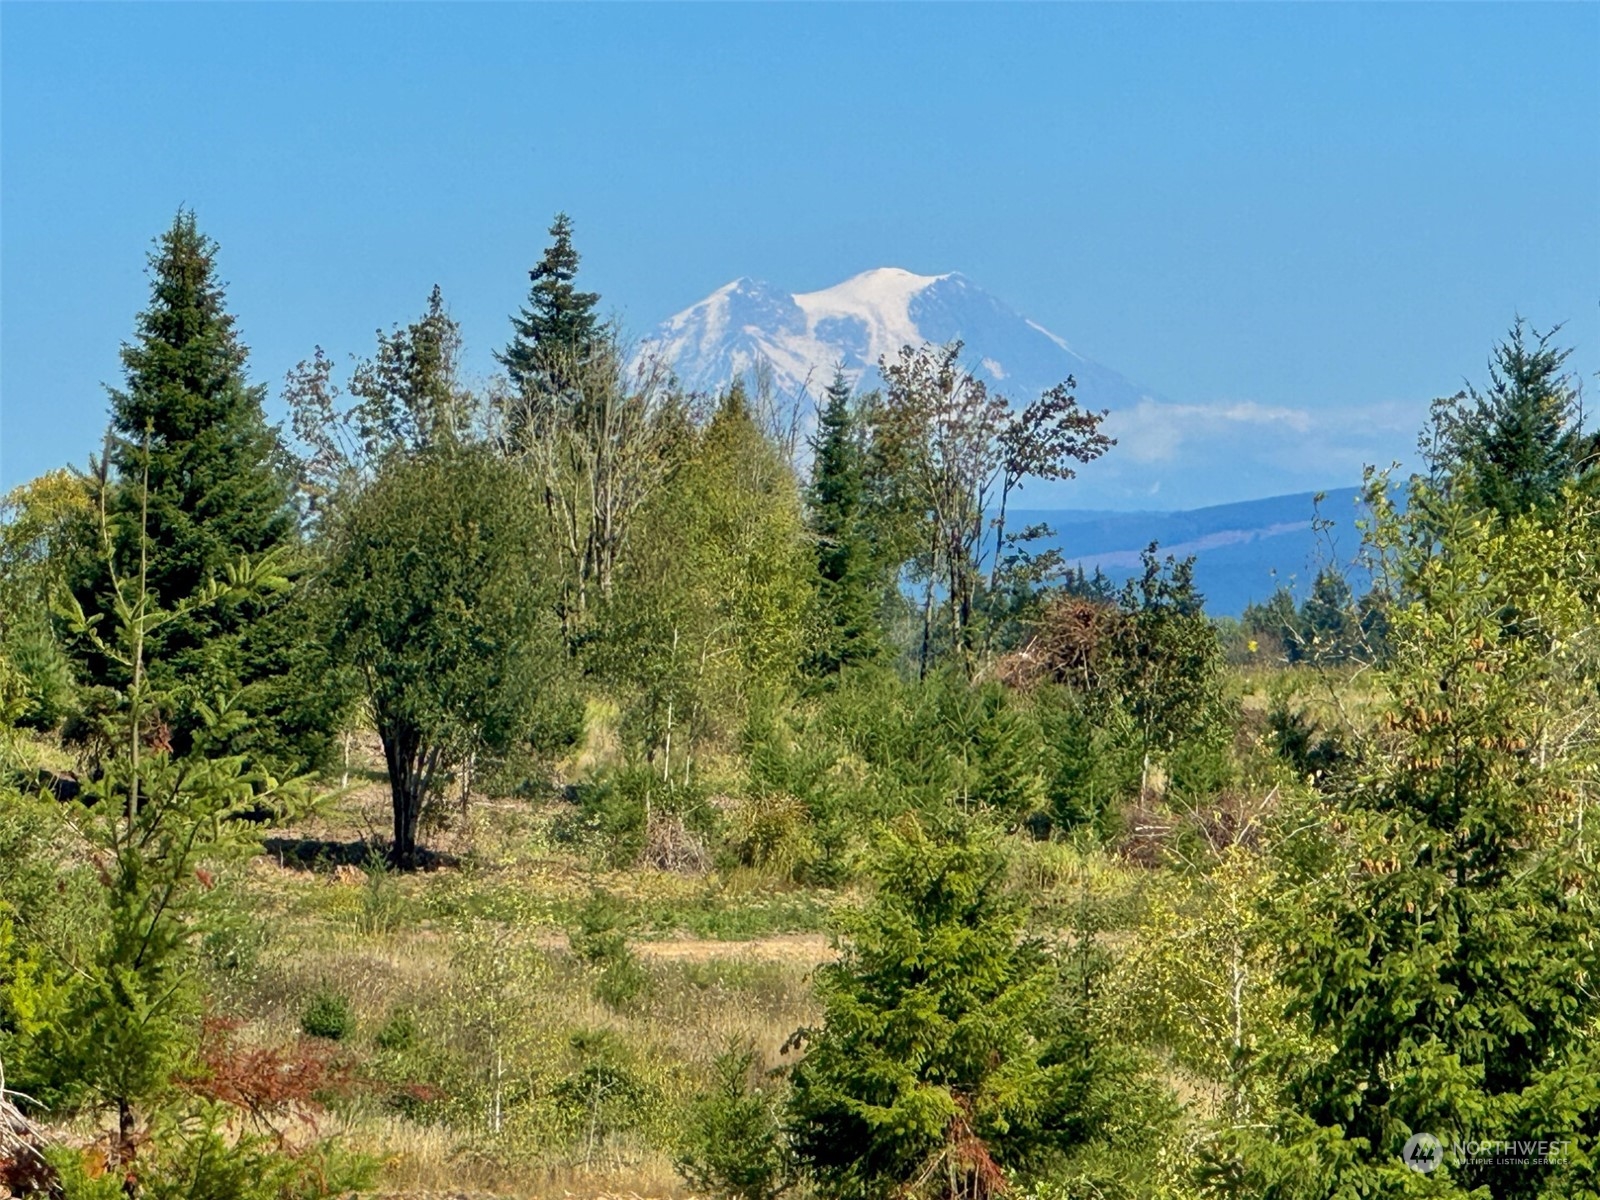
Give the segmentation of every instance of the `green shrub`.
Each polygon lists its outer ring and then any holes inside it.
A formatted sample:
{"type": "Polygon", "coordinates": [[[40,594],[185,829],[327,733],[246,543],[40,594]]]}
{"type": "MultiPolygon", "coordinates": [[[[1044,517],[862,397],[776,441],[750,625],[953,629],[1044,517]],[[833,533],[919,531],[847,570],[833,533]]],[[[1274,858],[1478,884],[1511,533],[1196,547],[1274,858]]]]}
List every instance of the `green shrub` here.
{"type": "Polygon", "coordinates": [[[770,1076],[758,1071],[754,1049],[733,1050],[721,1055],[714,1065],[714,1087],[692,1101],[685,1118],[685,1130],[676,1166],[688,1184],[698,1192],[732,1200],[774,1200],[793,1183],[794,1163],[781,1125],[782,1093],[770,1076]]]}
{"type": "Polygon", "coordinates": [[[416,1043],[418,1030],[414,1015],[408,1010],[400,1010],[393,1013],[374,1037],[374,1043],[380,1049],[392,1052],[401,1052],[411,1049],[416,1043]]]}
{"type": "Polygon", "coordinates": [[[613,1010],[626,1011],[635,1008],[650,990],[652,981],[649,973],[630,950],[625,957],[606,967],[595,982],[594,995],[613,1010]]]}
{"type": "Polygon", "coordinates": [[[392,932],[406,922],[408,905],[397,878],[380,856],[374,854],[364,866],[365,879],[357,921],[357,929],[365,935],[380,935],[392,932]]]}
{"type": "Polygon", "coordinates": [[[662,1096],[659,1087],[640,1073],[618,1037],[608,1030],[580,1031],[572,1036],[571,1047],[577,1060],[574,1068],[551,1089],[556,1119],[574,1145],[582,1147],[582,1159],[587,1164],[617,1135],[648,1128],[657,1122],[661,1112],[662,1096]]]}
{"type": "Polygon", "coordinates": [[[343,995],[323,986],[313,997],[301,1014],[300,1023],[302,1030],[310,1036],[336,1041],[343,1041],[354,1029],[354,1018],[348,999],[343,995]]]}
{"type": "Polygon", "coordinates": [[[628,946],[624,930],[625,910],[615,899],[603,892],[596,892],[580,912],[575,927],[569,931],[569,944],[578,958],[599,972],[594,985],[594,996],[613,1009],[627,1009],[637,1004],[649,990],[651,981],[648,973],[628,946]]]}
{"type": "Polygon", "coordinates": [[[868,907],[841,915],[844,953],[814,976],[824,1022],[805,1033],[806,1055],[794,1068],[786,1118],[795,1151],[823,1197],[876,1199],[909,1193],[933,1177],[938,1195],[990,1195],[1002,1169],[1023,1182],[1090,1149],[1121,1144],[1129,1130],[1138,1138],[1171,1112],[1159,1086],[1145,1082],[1138,1057],[1100,1037],[1088,1008],[1097,987],[1097,974],[1024,934],[1026,914],[1021,898],[1006,887],[1004,860],[992,835],[973,830],[935,839],[907,819],[884,837],[872,871],[878,888],[868,907]]]}
{"type": "Polygon", "coordinates": [[[10,631],[4,651],[21,678],[27,700],[19,716],[19,724],[43,731],[56,730],[73,707],[76,695],[71,663],[46,624],[28,621],[21,624],[10,631]]]}
{"type": "Polygon", "coordinates": [[[231,1109],[213,1103],[179,1119],[158,1122],[134,1164],[136,1189],[129,1188],[129,1177],[116,1170],[91,1171],[85,1153],[72,1147],[51,1147],[45,1156],[58,1172],[61,1200],[119,1200],[135,1194],[149,1200],[316,1200],[370,1188],[377,1164],[368,1156],[345,1151],[330,1139],[291,1152],[275,1137],[249,1133],[229,1134],[231,1109]]]}

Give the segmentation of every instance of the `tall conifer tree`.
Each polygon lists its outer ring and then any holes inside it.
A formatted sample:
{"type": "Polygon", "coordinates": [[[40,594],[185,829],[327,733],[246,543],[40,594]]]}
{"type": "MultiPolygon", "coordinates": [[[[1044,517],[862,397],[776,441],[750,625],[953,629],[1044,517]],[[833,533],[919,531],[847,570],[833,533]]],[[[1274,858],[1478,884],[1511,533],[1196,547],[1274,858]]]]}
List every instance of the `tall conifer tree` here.
{"type": "Polygon", "coordinates": [[[812,665],[824,674],[873,658],[881,648],[878,624],[882,587],[864,517],[865,495],[864,456],[853,406],[851,386],[841,370],[835,370],[812,442],[813,458],[808,500],[812,530],[815,536],[823,623],[812,665]]]}
{"type": "MultiPolygon", "coordinates": [[[[240,561],[291,548],[298,535],[280,440],[263,416],[264,387],[246,382],[247,348],[239,341],[216,270],[217,244],[199,230],[193,212],[180,210],[150,256],[151,302],[138,318],[135,339],[122,348],[126,386],[111,392],[112,416],[103,492],[110,540],[110,563],[96,550],[75,574],[73,589],[88,613],[110,611],[108,568],[127,578],[142,575],[157,607],[171,608],[240,561]]],[[[217,605],[163,626],[148,653],[171,677],[174,710],[163,713],[179,750],[187,745],[203,721],[203,709],[256,684],[256,710],[279,707],[286,697],[261,695],[273,690],[269,677],[287,672],[292,652],[268,626],[281,619],[282,597],[217,605]]],[[[84,647],[84,674],[95,683],[121,682],[117,665],[84,647]]]]}
{"type": "Polygon", "coordinates": [[[552,241],[537,264],[528,272],[532,285],[527,303],[511,320],[515,334],[505,349],[496,355],[518,390],[525,394],[542,390],[562,391],[574,366],[584,358],[604,332],[596,310],[599,294],[578,291],[574,283],[581,258],[572,245],[572,222],[565,212],[557,214],[549,231],[552,241]]]}
{"type": "Polygon", "coordinates": [[[1565,365],[1572,352],[1552,344],[1558,328],[1539,335],[1518,318],[1505,340],[1495,346],[1485,393],[1471,387],[1448,400],[1435,401],[1431,431],[1424,435],[1424,453],[1433,463],[1435,475],[1463,480],[1470,500],[1505,517],[1554,505],[1564,484],[1594,464],[1600,438],[1584,435],[1579,392],[1565,365]]]}

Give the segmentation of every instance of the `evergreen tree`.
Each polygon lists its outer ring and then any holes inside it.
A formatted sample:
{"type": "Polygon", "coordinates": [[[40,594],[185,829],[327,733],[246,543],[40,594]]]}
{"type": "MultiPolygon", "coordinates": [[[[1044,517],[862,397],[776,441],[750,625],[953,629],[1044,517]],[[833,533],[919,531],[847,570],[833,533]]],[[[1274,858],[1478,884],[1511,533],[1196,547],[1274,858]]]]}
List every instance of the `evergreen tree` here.
{"type": "Polygon", "coordinates": [[[529,272],[531,287],[528,302],[512,320],[514,337],[495,358],[505,367],[515,388],[525,397],[535,392],[564,390],[576,363],[580,363],[603,332],[596,310],[600,295],[578,291],[574,283],[581,258],[572,245],[572,223],[565,212],[557,214],[549,231],[552,241],[538,263],[529,272]]]}
{"type": "Polygon", "coordinates": [[[1563,485],[1594,462],[1596,444],[1582,434],[1579,394],[1574,379],[1563,370],[1572,351],[1551,344],[1559,328],[1540,334],[1517,319],[1507,339],[1496,345],[1489,369],[1490,382],[1486,394],[1472,387],[1452,398],[1435,402],[1433,423],[1422,448],[1437,477],[1462,479],[1471,500],[1506,517],[1554,503],[1563,485]]]}
{"type": "MultiPolygon", "coordinates": [[[[137,339],[122,349],[126,389],[112,392],[113,465],[121,485],[115,500],[115,513],[129,518],[148,505],[148,586],[164,607],[192,593],[241,555],[258,555],[291,541],[295,529],[278,438],[263,418],[264,387],[246,382],[247,348],[238,340],[216,269],[217,244],[199,232],[193,212],[180,212],[151,257],[152,304],[139,316],[137,339]]],[[[135,556],[138,537],[129,520],[118,534],[119,567],[135,556]]]]}
{"type": "Polygon", "coordinates": [[[1217,1194],[1274,1200],[1414,1196],[1539,1200],[1596,1195],[1600,1138],[1600,1000],[1595,991],[1600,884],[1584,808],[1597,768],[1597,746],[1585,732],[1597,717],[1593,548],[1600,523],[1592,504],[1567,506],[1554,527],[1537,514],[1490,523],[1464,498],[1441,501],[1416,484],[1402,516],[1381,488],[1374,496],[1374,535],[1408,601],[1391,609],[1385,709],[1364,767],[1340,797],[1333,819],[1307,823],[1273,903],[1276,941],[1285,948],[1279,976],[1290,988],[1285,1037],[1254,1065],[1281,1107],[1223,1131],[1213,1178],[1217,1194]],[[1402,1156],[1409,1141],[1430,1134],[1445,1151],[1421,1173],[1402,1156]],[[1506,1141],[1559,1143],[1553,1153],[1495,1148],[1506,1141]]]}
{"type": "Polygon", "coordinates": [[[1241,615],[1241,627],[1258,650],[1266,651],[1270,657],[1282,657],[1294,662],[1300,651],[1300,620],[1291,589],[1281,584],[1266,602],[1248,604],[1241,615]]]}
{"type": "Polygon", "coordinates": [[[1136,728],[1141,759],[1140,795],[1147,789],[1150,771],[1158,756],[1169,755],[1186,742],[1216,737],[1225,729],[1221,647],[1217,631],[1204,613],[1202,595],[1193,584],[1194,558],[1159,557],[1154,542],[1142,554],[1142,574],[1126,583],[1119,603],[1127,618],[1114,625],[1110,648],[1112,689],[1136,728]]]}
{"type": "Polygon", "coordinates": [[[910,823],[886,838],[875,865],[876,895],[865,909],[847,916],[843,957],[817,971],[824,1024],[805,1033],[807,1055],[794,1069],[788,1120],[794,1147],[822,1197],[868,1199],[918,1195],[979,1200],[1003,1192],[1014,1177],[1078,1176],[1084,1195],[1143,1195],[1138,1159],[1149,1161],[1166,1106],[1156,1089],[1141,1083],[1134,1059],[1095,1038],[1082,1003],[1096,992],[1096,972],[1088,962],[1055,961],[1039,940],[1024,936],[1024,907],[1004,886],[1004,860],[978,836],[964,833],[939,843],[910,823]],[[1079,1155],[1110,1151],[1120,1136],[1131,1139],[1138,1153],[1099,1173],[1079,1155]]]}
{"type": "Polygon", "coordinates": [[[822,623],[812,667],[825,675],[875,658],[882,648],[879,615],[883,602],[883,581],[866,528],[864,457],[848,382],[840,368],[830,384],[812,443],[813,457],[810,486],[807,495],[811,528],[815,537],[822,623]]]}
{"type": "Polygon", "coordinates": [[[1311,594],[1300,608],[1296,657],[1320,663],[1344,662],[1361,652],[1361,627],[1351,589],[1342,572],[1331,566],[1318,571],[1311,594]]]}
{"type": "MultiPolygon", "coordinates": [[[[112,426],[106,459],[99,467],[111,553],[94,552],[73,571],[72,590],[88,613],[108,613],[112,610],[111,575],[143,578],[155,604],[166,609],[228,572],[242,557],[267,557],[283,573],[298,539],[282,445],[261,411],[265,388],[246,382],[247,348],[239,341],[216,270],[217,244],[200,232],[192,212],[180,211],[150,257],[151,304],[138,318],[136,338],[122,349],[127,384],[111,392],[112,426]]],[[[271,678],[285,666],[275,655],[255,653],[255,641],[282,642],[274,624],[290,619],[281,574],[277,592],[230,600],[192,612],[160,628],[150,654],[171,698],[165,716],[178,750],[188,747],[221,695],[241,693],[228,737],[252,739],[265,756],[303,762],[311,747],[287,744],[273,730],[294,698],[272,688],[271,678]]],[[[116,685],[124,682],[121,668],[80,637],[75,645],[90,683],[116,685]]]]}

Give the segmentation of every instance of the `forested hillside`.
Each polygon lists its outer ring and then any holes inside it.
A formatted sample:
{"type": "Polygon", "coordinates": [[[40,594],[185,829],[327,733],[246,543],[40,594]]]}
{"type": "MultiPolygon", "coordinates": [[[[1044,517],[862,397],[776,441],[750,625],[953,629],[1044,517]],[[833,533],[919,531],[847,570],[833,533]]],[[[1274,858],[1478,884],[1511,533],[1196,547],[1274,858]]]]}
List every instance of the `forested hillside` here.
{"type": "Polygon", "coordinates": [[[181,210],[150,252],[148,306],[133,319],[102,454],[14,489],[0,518],[0,1196],[264,1200],[360,1194],[976,1200],[1456,1198],[1550,1200],[1600,1196],[1600,888],[1590,801],[1600,773],[1600,450],[1554,337],[1514,324],[1479,387],[1435,403],[1420,476],[1368,475],[1360,560],[1221,620],[1208,613],[1190,560],[1151,544],[1123,583],[1067,565],[1093,551],[1019,511],[1026,480],[1061,480],[1117,448],[1067,378],[1035,395],[1005,395],[968,371],[962,345],[907,345],[880,362],[873,392],[837,377],[805,442],[770,387],[695,393],[627,346],[584,281],[572,222],[558,215],[487,385],[465,381],[461,331],[437,287],[352,361],[314,347],[283,384],[289,427],[273,428],[223,288],[218,246],[181,210]]]}

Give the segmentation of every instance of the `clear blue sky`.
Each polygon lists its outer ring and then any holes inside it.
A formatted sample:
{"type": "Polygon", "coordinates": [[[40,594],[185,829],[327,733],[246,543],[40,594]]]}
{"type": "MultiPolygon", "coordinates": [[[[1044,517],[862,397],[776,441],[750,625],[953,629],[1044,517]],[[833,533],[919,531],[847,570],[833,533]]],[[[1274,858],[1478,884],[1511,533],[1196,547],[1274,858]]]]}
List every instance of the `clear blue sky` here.
{"type": "MultiPolygon", "coordinates": [[[[885,263],[929,273],[959,270],[1096,358],[1177,401],[1288,406],[1371,429],[1382,458],[1404,454],[1428,398],[1482,376],[1487,349],[1518,311],[1539,325],[1563,321],[1593,395],[1600,341],[1600,5],[942,6],[86,5],[0,4],[3,69],[0,158],[1,483],[7,486],[97,448],[120,345],[145,299],[144,252],[182,203],[216,239],[256,378],[273,385],[318,342],[337,355],[370,351],[373,329],[415,316],[436,281],[465,329],[471,364],[486,371],[557,208],[573,214],[587,282],[639,330],[742,274],[805,291],[885,263]]],[[[1219,464],[1215,500],[1258,493],[1219,464]]],[[[1349,483],[1348,464],[1329,463],[1325,485],[1349,483]]]]}

